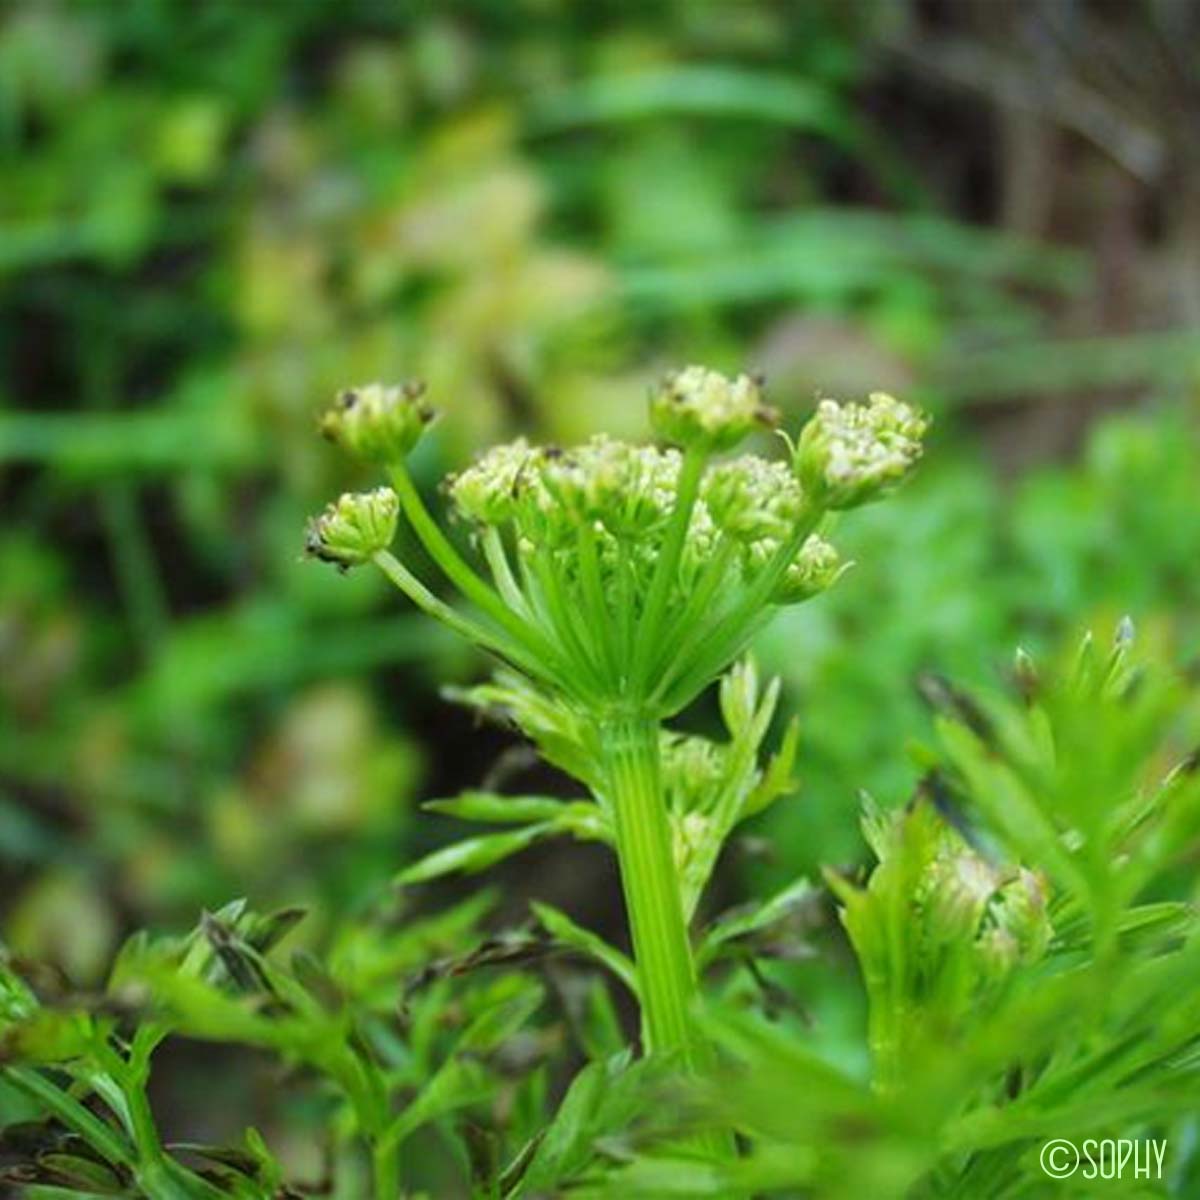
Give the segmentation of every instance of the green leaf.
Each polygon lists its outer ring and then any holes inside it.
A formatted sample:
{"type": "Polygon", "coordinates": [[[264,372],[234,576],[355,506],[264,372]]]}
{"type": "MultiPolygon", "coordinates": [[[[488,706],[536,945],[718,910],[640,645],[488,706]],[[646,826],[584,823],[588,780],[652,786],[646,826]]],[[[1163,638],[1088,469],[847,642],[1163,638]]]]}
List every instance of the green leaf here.
{"type": "Polygon", "coordinates": [[[502,1171],[497,1182],[501,1196],[506,1200],[518,1194],[522,1183],[544,1136],[544,1131],[540,1131],[525,1143],[514,1157],[502,1171]]]}
{"type": "Polygon", "coordinates": [[[607,124],[673,115],[736,117],[781,124],[820,133],[847,144],[855,142],[858,135],[850,115],[826,88],[785,75],[717,64],[679,65],[591,78],[546,96],[530,117],[536,130],[560,130],[592,124],[607,124]]]}
{"type": "Polygon", "coordinates": [[[77,1013],[39,1009],[26,1018],[3,1029],[0,1033],[0,1064],[19,1062],[26,1062],[40,1065],[65,1062],[86,1053],[91,1046],[93,1033],[88,1018],[77,1013]]]}
{"type": "Polygon", "coordinates": [[[614,1061],[591,1063],[577,1074],[566,1094],[554,1119],[546,1131],[523,1181],[525,1188],[533,1191],[551,1189],[586,1165],[591,1153],[594,1117],[610,1079],[614,1063],[627,1064],[628,1055],[619,1055],[614,1061]]]}
{"type": "Polygon", "coordinates": [[[246,942],[261,954],[265,954],[286,937],[306,916],[307,910],[300,907],[289,907],[263,917],[255,917],[245,935],[246,942]]]}
{"type": "Polygon", "coordinates": [[[405,1108],[387,1129],[380,1141],[382,1146],[398,1146],[421,1126],[459,1109],[486,1102],[493,1093],[494,1086],[483,1064],[476,1060],[455,1058],[446,1063],[436,1072],[409,1106],[405,1108]]]}
{"type": "Polygon", "coordinates": [[[598,976],[593,978],[586,995],[577,1031],[583,1049],[589,1059],[604,1060],[620,1052],[627,1042],[611,989],[604,978],[598,976]]]}
{"type": "Polygon", "coordinates": [[[472,821],[499,823],[529,823],[553,821],[559,817],[566,805],[561,799],[539,796],[511,796],[483,791],[467,791],[457,797],[431,800],[421,806],[426,810],[472,821]]]}
{"type": "Polygon", "coordinates": [[[800,729],[798,720],[794,718],[789,723],[779,750],[771,759],[759,783],[747,796],[743,804],[740,819],[744,820],[762,812],[777,800],[794,792],[797,786],[793,771],[798,750],[800,729]]]}
{"type": "Polygon", "coordinates": [[[564,913],[551,905],[534,901],[531,906],[539,922],[551,936],[566,946],[594,959],[614,974],[629,990],[635,997],[639,994],[635,966],[631,959],[598,935],[580,926],[564,913]]]}
{"type": "Polygon", "coordinates": [[[524,849],[555,831],[549,822],[540,822],[512,832],[491,834],[468,838],[437,850],[404,870],[395,879],[400,886],[421,883],[453,873],[475,874],[524,849]]]}
{"type": "Polygon", "coordinates": [[[728,943],[760,932],[786,919],[812,900],[817,893],[807,878],[800,878],[760,905],[740,906],[719,916],[706,931],[696,954],[697,965],[702,968],[713,962],[728,943]]]}
{"type": "Polygon", "coordinates": [[[500,986],[515,993],[490,1005],[471,1022],[461,1036],[454,1052],[479,1054],[493,1051],[522,1027],[542,1003],[545,997],[544,989],[540,984],[526,977],[511,975],[504,979],[500,986]]]}
{"type": "Polygon", "coordinates": [[[128,1193],[125,1183],[108,1167],[94,1160],[64,1153],[49,1153],[40,1156],[36,1162],[35,1170],[38,1182],[71,1189],[89,1194],[112,1195],[124,1195],[128,1193]]]}
{"type": "Polygon", "coordinates": [[[184,1153],[199,1157],[248,1177],[255,1178],[261,1172],[262,1163],[258,1154],[247,1148],[236,1146],[220,1146],[197,1143],[170,1143],[167,1148],[173,1153],[184,1153]]]}

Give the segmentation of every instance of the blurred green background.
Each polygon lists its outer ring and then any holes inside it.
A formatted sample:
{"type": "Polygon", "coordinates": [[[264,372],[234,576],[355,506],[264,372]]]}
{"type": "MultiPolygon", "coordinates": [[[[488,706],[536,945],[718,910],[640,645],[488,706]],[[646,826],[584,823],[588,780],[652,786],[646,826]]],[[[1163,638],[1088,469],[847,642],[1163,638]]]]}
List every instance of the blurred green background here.
{"type": "MultiPolygon", "coordinates": [[[[311,938],[375,897],[397,867],[449,833],[415,804],[512,768],[511,741],[440,699],[439,686],[485,671],[366,571],[344,577],[300,560],[303,520],[337,490],[364,482],[314,435],[315,417],[340,385],[421,375],[445,415],[417,464],[426,485],[497,437],[643,433],[645,388],[664,369],[690,362],[762,370],[793,425],[817,395],[892,390],[933,410],[937,428],[918,484],[846,525],[844,549],[860,565],[825,599],[781,618],[759,648],[803,721],[802,791],[757,827],[723,869],[725,899],[822,863],[857,860],[859,789],[898,804],[916,777],[905,744],[928,727],[917,680],[933,671],[970,683],[997,679],[1016,645],[1051,648],[1082,625],[1110,628],[1123,612],[1185,662],[1200,649],[1200,9],[1188,0],[879,0],[606,3],[364,0],[10,0],[0,11],[0,937],[20,952],[57,962],[81,985],[99,982],[117,941],[137,926],[180,927],[234,895],[311,907],[311,938]]],[[[506,920],[536,894],[611,932],[620,927],[612,868],[598,853],[552,846],[499,873],[506,920]]]]}

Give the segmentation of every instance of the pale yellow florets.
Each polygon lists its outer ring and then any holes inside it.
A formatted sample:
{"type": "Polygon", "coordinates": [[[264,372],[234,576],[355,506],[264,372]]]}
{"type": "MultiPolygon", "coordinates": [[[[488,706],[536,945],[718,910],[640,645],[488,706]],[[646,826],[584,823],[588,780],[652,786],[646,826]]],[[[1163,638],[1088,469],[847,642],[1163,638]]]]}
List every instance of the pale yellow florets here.
{"type": "Polygon", "coordinates": [[[484,454],[470,467],[447,480],[446,487],[458,516],[477,525],[499,525],[513,517],[517,506],[518,485],[535,452],[524,437],[496,446],[484,454]]]}
{"type": "Polygon", "coordinates": [[[922,438],[928,426],[927,418],[914,408],[884,393],[872,393],[867,404],[842,404],[827,399],[820,402],[816,412],[802,431],[795,450],[794,467],[805,491],[831,509],[850,508],[877,498],[904,478],[913,470],[922,453],[922,438]]]}
{"type": "Polygon", "coordinates": [[[804,513],[804,496],[801,488],[786,464],[748,455],[718,465],[710,469],[704,481],[702,495],[716,525],[723,531],[739,541],[752,542],[765,538],[787,538],[804,513]]]}
{"type": "MultiPolygon", "coordinates": [[[[771,595],[771,603],[786,605],[801,603],[829,589],[848,568],[833,545],[817,534],[811,534],[806,538],[771,595]]],[[[779,539],[765,538],[748,545],[743,554],[743,570],[748,582],[752,582],[773,561],[781,546],[779,539]]]]}
{"type": "Polygon", "coordinates": [[[745,373],[731,380],[718,372],[700,366],[690,366],[667,377],[651,396],[651,418],[655,431],[666,440],[685,447],[696,445],[711,451],[725,450],[733,447],[759,426],[775,424],[776,414],[764,404],[760,382],[745,373]]]}

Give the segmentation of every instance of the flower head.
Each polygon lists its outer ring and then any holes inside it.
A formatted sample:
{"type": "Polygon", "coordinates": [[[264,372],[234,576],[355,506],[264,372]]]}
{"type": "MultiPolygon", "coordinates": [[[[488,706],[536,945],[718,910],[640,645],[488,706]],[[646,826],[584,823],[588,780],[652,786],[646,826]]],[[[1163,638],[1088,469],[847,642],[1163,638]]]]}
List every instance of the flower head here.
{"type": "Polygon", "coordinates": [[[1018,964],[1037,961],[1044,953],[1054,932],[1046,910],[1046,891],[1044,882],[1037,874],[1020,867],[991,897],[976,940],[977,947],[993,976],[1002,977],[1018,964]]]}
{"type": "Polygon", "coordinates": [[[446,481],[446,488],[458,516],[476,525],[498,525],[512,518],[516,511],[519,486],[536,453],[525,438],[519,439],[493,447],[477,459],[474,464],[446,481]]]}
{"type": "Polygon", "coordinates": [[[377,383],[342,391],[320,421],[320,432],[355,456],[377,462],[395,462],[407,456],[419,440],[426,426],[433,420],[435,413],[425,400],[425,385],[420,381],[412,380],[401,384],[389,386],[377,383]]]}
{"type": "Polygon", "coordinates": [[[917,818],[926,827],[926,862],[917,879],[914,906],[930,945],[938,947],[960,943],[970,944],[983,978],[999,982],[1016,964],[1035,961],[1045,952],[1053,930],[1047,913],[1044,881],[1028,869],[989,862],[928,807],[917,818]]]}
{"type": "MultiPolygon", "coordinates": [[[[804,602],[829,589],[851,565],[843,563],[836,548],[818,534],[810,534],[802,545],[771,596],[771,602],[780,605],[791,605],[804,602]]],[[[775,558],[780,546],[779,540],[767,538],[752,543],[746,547],[743,557],[743,566],[747,578],[752,580],[775,558]]]]}
{"type": "Polygon", "coordinates": [[[867,404],[839,404],[832,400],[821,400],[815,414],[801,432],[794,454],[794,467],[804,490],[833,510],[850,508],[878,498],[910,473],[922,454],[922,438],[929,422],[918,410],[884,393],[872,393],[867,404]]]}
{"type": "Polygon", "coordinates": [[[785,464],[747,455],[712,467],[706,475],[702,492],[705,503],[717,527],[738,541],[752,542],[765,538],[787,538],[804,512],[804,495],[793,474],[785,464]]]}
{"type": "Polygon", "coordinates": [[[731,380],[718,372],[698,366],[690,366],[667,377],[651,396],[651,421],[656,432],[666,440],[685,447],[697,445],[714,452],[730,449],[745,438],[756,426],[776,424],[776,414],[763,403],[761,383],[744,373],[731,380]]]}
{"type": "Polygon", "coordinates": [[[366,493],[345,493],[309,523],[305,546],[306,552],[313,557],[336,564],[344,570],[368,561],[378,552],[387,548],[394,538],[398,519],[398,499],[393,489],[382,487],[366,493]]]}
{"type": "Polygon", "coordinates": [[[843,563],[836,547],[818,535],[813,534],[808,537],[787,569],[782,580],[771,598],[775,603],[785,605],[801,603],[829,589],[850,567],[850,563],[843,563]]]}
{"type": "Polygon", "coordinates": [[[538,464],[538,480],[543,492],[540,501],[543,507],[557,507],[563,517],[573,521],[584,520],[597,523],[616,536],[637,538],[662,526],[671,512],[679,473],[680,457],[677,451],[634,445],[599,435],[576,449],[552,453],[544,450],[538,464]]]}
{"type": "Polygon", "coordinates": [[[703,737],[670,732],[663,735],[660,743],[663,785],[670,809],[680,813],[708,808],[712,803],[729,772],[727,747],[703,737]]]}

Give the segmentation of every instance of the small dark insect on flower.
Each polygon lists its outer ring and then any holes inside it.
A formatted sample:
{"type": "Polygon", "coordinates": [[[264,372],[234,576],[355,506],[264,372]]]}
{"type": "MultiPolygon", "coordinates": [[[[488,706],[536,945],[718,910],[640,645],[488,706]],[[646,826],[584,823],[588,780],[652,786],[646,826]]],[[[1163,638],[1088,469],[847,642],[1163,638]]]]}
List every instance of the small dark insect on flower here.
{"type": "Polygon", "coordinates": [[[319,533],[314,529],[310,529],[306,536],[305,543],[305,553],[310,557],[322,562],[333,564],[339,568],[343,573],[349,569],[348,564],[339,557],[327,549],[319,533]]]}

